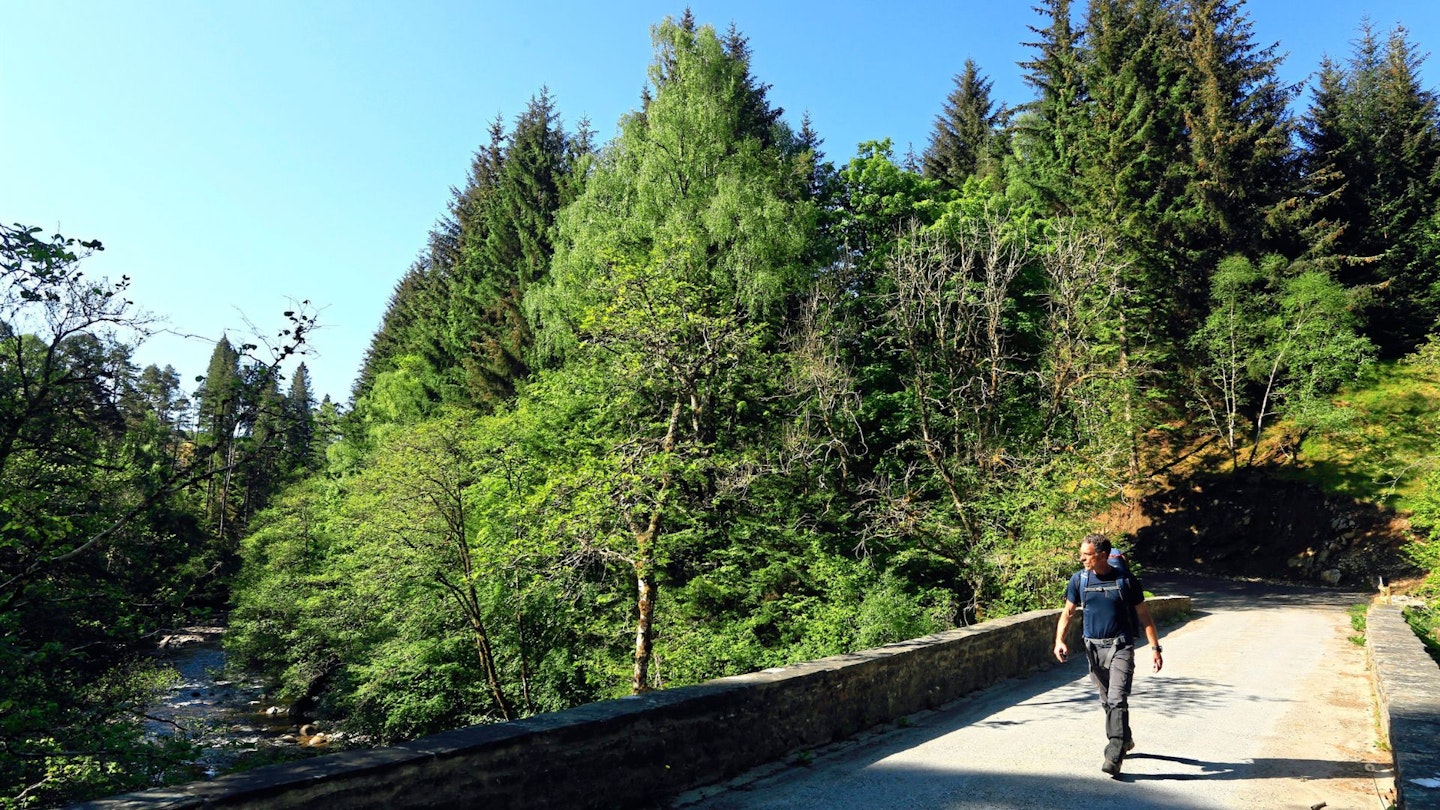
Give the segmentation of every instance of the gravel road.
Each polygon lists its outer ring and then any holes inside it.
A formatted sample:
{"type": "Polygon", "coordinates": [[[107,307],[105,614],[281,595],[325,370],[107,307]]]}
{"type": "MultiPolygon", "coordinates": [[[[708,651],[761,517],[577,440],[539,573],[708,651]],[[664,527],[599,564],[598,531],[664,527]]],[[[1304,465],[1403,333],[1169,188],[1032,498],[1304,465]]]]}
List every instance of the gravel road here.
{"type": "Polygon", "coordinates": [[[1131,717],[1137,745],[1118,780],[1102,773],[1103,713],[1086,676],[1082,657],[1072,656],[1070,663],[979,692],[938,711],[925,713],[790,762],[760,769],[726,785],[690,792],[673,803],[688,810],[971,808],[1287,808],[1385,808],[1392,784],[1387,753],[1379,748],[1364,649],[1352,642],[1347,607],[1367,599],[1363,595],[1288,586],[1231,582],[1179,575],[1158,575],[1145,580],[1149,591],[1193,595],[1196,613],[1188,622],[1161,630],[1166,665],[1161,673],[1150,672],[1148,651],[1140,651],[1131,717]]]}

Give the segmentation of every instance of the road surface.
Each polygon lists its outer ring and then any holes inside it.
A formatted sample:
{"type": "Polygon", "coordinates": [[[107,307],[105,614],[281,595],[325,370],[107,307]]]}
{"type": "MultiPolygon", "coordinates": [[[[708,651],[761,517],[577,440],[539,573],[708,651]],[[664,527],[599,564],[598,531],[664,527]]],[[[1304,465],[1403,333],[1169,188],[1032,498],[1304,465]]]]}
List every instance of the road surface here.
{"type": "Polygon", "coordinates": [[[1149,652],[1139,651],[1131,717],[1137,745],[1117,780],[1101,772],[1104,714],[1086,676],[1082,655],[1061,666],[989,688],[935,712],[920,714],[853,740],[748,774],[730,783],[684,794],[671,806],[688,810],[813,810],[821,808],[960,810],[974,808],[1282,808],[1386,808],[1392,786],[1388,752],[1380,750],[1364,648],[1352,642],[1347,607],[1365,600],[1363,595],[1283,586],[1228,582],[1176,575],[1155,577],[1145,583],[1151,592],[1191,594],[1196,612],[1188,622],[1161,630],[1166,662],[1162,673],[1151,673],[1149,652]]]}

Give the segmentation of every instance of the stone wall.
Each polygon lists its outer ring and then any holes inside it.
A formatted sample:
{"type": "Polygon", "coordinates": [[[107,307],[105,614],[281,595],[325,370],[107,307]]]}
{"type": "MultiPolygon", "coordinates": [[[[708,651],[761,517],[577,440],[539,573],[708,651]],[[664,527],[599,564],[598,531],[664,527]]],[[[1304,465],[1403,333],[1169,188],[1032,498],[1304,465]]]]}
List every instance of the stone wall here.
{"type": "MultiPolygon", "coordinates": [[[[974,690],[1051,664],[1057,610],[1027,613],[860,652],[628,698],[606,701],[508,723],[464,728],[389,748],[344,752],[172,788],[150,790],[76,806],[96,808],[245,808],[251,810],[309,807],[357,809],[458,807],[511,808],[613,808],[650,806],[693,788],[724,781],[745,771],[954,700],[974,690]]],[[[1148,602],[1157,623],[1190,612],[1190,597],[1159,597],[1148,602]]],[[[1071,623],[1072,646],[1078,645],[1079,620],[1071,623]]]]}
{"type": "Polygon", "coordinates": [[[1421,641],[1404,619],[1400,607],[1393,605],[1372,605],[1368,612],[1366,634],[1368,655],[1374,678],[1382,730],[1391,747],[1395,762],[1395,783],[1401,798],[1401,806],[1409,810],[1440,810],[1440,666],[1428,655],[1421,641]]]}

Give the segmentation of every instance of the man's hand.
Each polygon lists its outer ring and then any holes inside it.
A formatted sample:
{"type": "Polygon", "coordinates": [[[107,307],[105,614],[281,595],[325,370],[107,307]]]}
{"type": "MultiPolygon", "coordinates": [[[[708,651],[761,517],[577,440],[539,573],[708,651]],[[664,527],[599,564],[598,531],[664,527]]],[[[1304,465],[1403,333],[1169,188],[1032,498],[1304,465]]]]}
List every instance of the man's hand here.
{"type": "Polygon", "coordinates": [[[1157,672],[1161,671],[1163,664],[1162,654],[1160,650],[1156,649],[1153,652],[1153,672],[1157,672]]]}
{"type": "Polygon", "coordinates": [[[1058,661],[1065,662],[1068,657],[1068,646],[1062,641],[1056,643],[1054,650],[1054,654],[1058,661]]]}

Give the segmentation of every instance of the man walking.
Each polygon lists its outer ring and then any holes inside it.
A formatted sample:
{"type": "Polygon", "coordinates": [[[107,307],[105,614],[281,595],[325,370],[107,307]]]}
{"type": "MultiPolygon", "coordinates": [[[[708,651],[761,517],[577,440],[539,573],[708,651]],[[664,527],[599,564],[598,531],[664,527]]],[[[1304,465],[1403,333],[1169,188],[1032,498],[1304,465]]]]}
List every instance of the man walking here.
{"type": "Polygon", "coordinates": [[[1107,743],[1101,770],[1118,777],[1125,753],[1134,747],[1129,721],[1128,699],[1131,689],[1135,663],[1135,644],[1142,626],[1153,655],[1153,670],[1159,672],[1163,664],[1157,630],[1144,599],[1141,583],[1126,569],[1113,566],[1108,562],[1112,544],[1103,535],[1090,534],[1081,541],[1080,552],[1083,569],[1071,576],[1066,592],[1066,601],[1059,618],[1054,653],[1058,660],[1065,661],[1069,653],[1065,638],[1069,624],[1077,608],[1081,609],[1084,644],[1090,675],[1105,709],[1107,743]]]}

